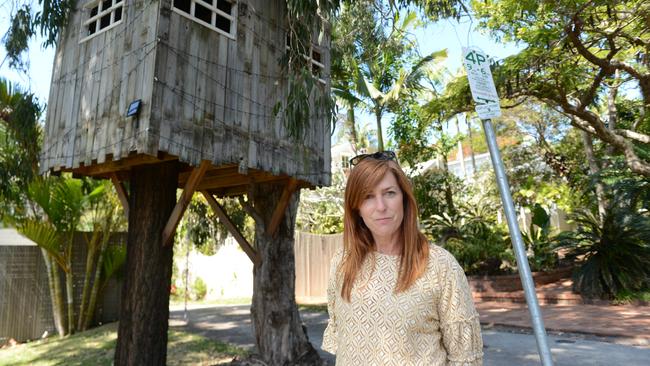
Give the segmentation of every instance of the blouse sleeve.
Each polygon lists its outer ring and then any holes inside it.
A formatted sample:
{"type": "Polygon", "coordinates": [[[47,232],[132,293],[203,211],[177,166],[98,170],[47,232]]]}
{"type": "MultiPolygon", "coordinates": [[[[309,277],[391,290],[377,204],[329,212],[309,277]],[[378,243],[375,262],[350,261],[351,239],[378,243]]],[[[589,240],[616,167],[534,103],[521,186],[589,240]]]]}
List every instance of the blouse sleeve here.
{"type": "Polygon", "coordinates": [[[479,317],[474,305],[467,279],[461,267],[452,255],[443,250],[444,254],[440,259],[441,263],[440,274],[441,293],[438,303],[438,308],[443,344],[447,352],[447,366],[482,366],[483,352],[483,345],[480,326],[479,317]]]}
{"type": "Polygon", "coordinates": [[[337,294],[337,269],[342,256],[342,251],[338,251],[334,256],[330,264],[330,272],[327,291],[327,305],[329,317],[327,326],[324,333],[322,346],[322,350],[335,354],[337,350],[337,341],[338,337],[337,328],[337,318],[335,310],[335,302],[337,294]]]}

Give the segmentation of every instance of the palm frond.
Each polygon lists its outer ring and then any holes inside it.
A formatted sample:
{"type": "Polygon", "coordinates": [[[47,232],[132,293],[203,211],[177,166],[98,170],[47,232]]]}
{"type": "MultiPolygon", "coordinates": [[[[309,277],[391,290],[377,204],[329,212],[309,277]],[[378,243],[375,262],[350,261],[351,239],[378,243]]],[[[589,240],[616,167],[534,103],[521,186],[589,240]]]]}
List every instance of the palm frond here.
{"type": "Polygon", "coordinates": [[[32,219],[27,219],[20,223],[17,227],[18,232],[32,241],[45,250],[56,262],[63,269],[67,272],[67,266],[61,250],[61,244],[63,243],[63,239],[59,232],[55,229],[53,225],[48,222],[43,222],[32,219]]]}

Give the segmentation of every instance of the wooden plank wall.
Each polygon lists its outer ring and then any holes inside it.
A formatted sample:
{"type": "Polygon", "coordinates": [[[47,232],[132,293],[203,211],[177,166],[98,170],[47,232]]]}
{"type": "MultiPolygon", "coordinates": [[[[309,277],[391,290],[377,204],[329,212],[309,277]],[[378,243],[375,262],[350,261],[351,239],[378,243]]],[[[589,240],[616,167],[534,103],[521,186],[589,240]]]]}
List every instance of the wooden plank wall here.
{"type": "MultiPolygon", "coordinates": [[[[330,144],[329,123],[323,118],[313,118],[303,140],[295,141],[287,136],[282,120],[274,116],[273,109],[276,102],[284,98],[287,86],[279,61],[284,51],[286,37],[284,0],[239,0],[237,4],[236,39],[229,38],[180,15],[171,10],[171,0],[163,0],[158,30],[159,45],[156,67],[150,132],[159,136],[158,149],[179,157],[183,161],[196,165],[203,159],[211,160],[216,166],[235,163],[245,168],[253,168],[278,174],[284,173],[317,185],[329,184],[330,160],[330,144]]],[[[329,56],[324,54],[326,65],[329,66],[329,56]]]]}
{"type": "MultiPolygon", "coordinates": [[[[126,0],[122,23],[86,41],[79,42],[84,36],[83,21],[88,18],[88,9],[80,1],[57,49],[46,121],[46,132],[41,170],[71,168],[103,162],[109,159],[118,160],[132,152],[154,155],[161,151],[177,156],[181,161],[196,165],[204,158],[218,165],[237,163],[244,169],[253,168],[278,174],[286,174],[316,185],[328,185],[330,180],[330,145],[329,122],[315,112],[303,140],[297,141],[288,137],[281,117],[273,114],[273,106],[284,98],[288,86],[278,59],[285,53],[286,23],[284,0],[237,0],[236,38],[234,40],[171,11],[172,0],[126,0]],[[137,120],[125,117],[127,106],[135,99],[143,99],[143,108],[137,120]]],[[[323,56],[327,71],[329,67],[329,52],[324,48],[323,56]]]]}
{"type": "Polygon", "coordinates": [[[296,231],[294,248],[296,269],[296,279],[295,286],[296,300],[301,303],[326,303],[327,289],[331,260],[338,249],[343,247],[343,234],[321,235],[305,233],[296,231]]]}
{"type": "Polygon", "coordinates": [[[157,150],[147,149],[147,131],[151,105],[156,42],[156,31],[159,8],[159,2],[148,0],[124,0],[122,23],[80,43],[86,34],[82,24],[88,17],[89,8],[83,8],[87,1],[77,2],[76,9],[71,15],[69,26],[64,31],[55,55],[46,120],[44,145],[41,162],[41,170],[71,168],[104,162],[108,157],[117,160],[134,151],[156,155],[157,150]],[[125,116],[128,105],[136,99],[142,99],[143,107],[137,121],[125,116]]]}

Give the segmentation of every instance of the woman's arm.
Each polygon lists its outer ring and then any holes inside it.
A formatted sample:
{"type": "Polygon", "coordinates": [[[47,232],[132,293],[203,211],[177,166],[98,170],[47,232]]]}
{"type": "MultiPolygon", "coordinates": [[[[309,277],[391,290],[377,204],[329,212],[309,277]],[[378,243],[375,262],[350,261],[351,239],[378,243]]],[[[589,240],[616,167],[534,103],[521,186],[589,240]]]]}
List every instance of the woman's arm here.
{"type": "Polygon", "coordinates": [[[330,272],[327,291],[328,307],[329,320],[323,337],[322,349],[333,354],[336,354],[337,348],[337,325],[336,321],[337,319],[335,309],[335,302],[337,295],[337,271],[342,255],[342,251],[338,251],[334,256],[330,264],[330,272]]]}
{"type": "Polygon", "coordinates": [[[478,313],[475,308],[468,282],[463,270],[453,256],[444,250],[440,250],[438,279],[441,286],[440,297],[438,303],[438,308],[443,344],[447,352],[448,365],[458,366],[463,365],[478,366],[482,365],[483,353],[483,344],[478,313]]]}

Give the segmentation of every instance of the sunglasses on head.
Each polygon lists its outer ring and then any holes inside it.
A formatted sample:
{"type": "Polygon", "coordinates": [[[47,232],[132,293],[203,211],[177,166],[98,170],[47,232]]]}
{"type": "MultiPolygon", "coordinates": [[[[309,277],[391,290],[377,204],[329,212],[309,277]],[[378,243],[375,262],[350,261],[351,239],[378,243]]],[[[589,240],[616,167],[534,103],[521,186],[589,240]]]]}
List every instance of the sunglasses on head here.
{"type": "Polygon", "coordinates": [[[396,161],[396,154],[392,151],[382,151],[369,154],[361,154],[354,157],[349,160],[350,165],[351,167],[355,166],[363,160],[367,158],[370,158],[378,160],[386,160],[384,161],[392,160],[396,161]]]}

